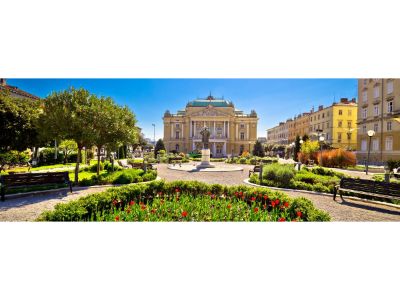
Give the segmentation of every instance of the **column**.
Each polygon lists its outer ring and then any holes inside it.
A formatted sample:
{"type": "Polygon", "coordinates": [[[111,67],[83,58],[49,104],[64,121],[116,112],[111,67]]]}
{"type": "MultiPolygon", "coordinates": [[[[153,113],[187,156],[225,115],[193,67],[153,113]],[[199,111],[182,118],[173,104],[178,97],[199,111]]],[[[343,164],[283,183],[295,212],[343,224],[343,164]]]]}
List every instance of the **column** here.
{"type": "Polygon", "coordinates": [[[226,121],[224,121],[223,133],[223,137],[226,138],[226,121]]]}
{"type": "Polygon", "coordinates": [[[236,140],[238,140],[238,126],[240,125],[236,124],[236,140]]]}
{"type": "Polygon", "coordinates": [[[182,131],[182,133],[180,137],[182,140],[184,137],[184,123],[182,123],[181,133],[182,131]]]}
{"type": "Polygon", "coordinates": [[[226,142],[224,142],[223,147],[223,156],[226,156],[226,142]]]}
{"type": "Polygon", "coordinates": [[[194,125],[193,126],[194,128],[193,133],[193,137],[195,137],[196,133],[196,121],[194,121],[194,125]]]}
{"type": "Polygon", "coordinates": [[[190,139],[193,135],[192,134],[193,127],[192,126],[192,122],[193,121],[189,120],[190,123],[189,124],[190,128],[189,131],[189,137],[190,139]]]}
{"type": "Polygon", "coordinates": [[[174,138],[173,133],[174,125],[175,124],[171,123],[171,139],[173,139],[174,138]]]}
{"type": "Polygon", "coordinates": [[[192,145],[192,151],[196,150],[195,149],[195,142],[193,140],[192,145]]]}
{"type": "Polygon", "coordinates": [[[213,157],[216,157],[216,144],[214,141],[213,145],[212,149],[213,147],[212,154],[213,152],[213,157]]]}
{"type": "Polygon", "coordinates": [[[229,133],[230,128],[230,124],[228,120],[227,123],[227,138],[230,138],[229,133]]]}
{"type": "Polygon", "coordinates": [[[247,140],[250,140],[249,132],[249,128],[250,126],[248,122],[247,127],[247,140]]]}
{"type": "Polygon", "coordinates": [[[213,134],[214,140],[216,136],[215,125],[215,120],[213,123],[213,134]]]}

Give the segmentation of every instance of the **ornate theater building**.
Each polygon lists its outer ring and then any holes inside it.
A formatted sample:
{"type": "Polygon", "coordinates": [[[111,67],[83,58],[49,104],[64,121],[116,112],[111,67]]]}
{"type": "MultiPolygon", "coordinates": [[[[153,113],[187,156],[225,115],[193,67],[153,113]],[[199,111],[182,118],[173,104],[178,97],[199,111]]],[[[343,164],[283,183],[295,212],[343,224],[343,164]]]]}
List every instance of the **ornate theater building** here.
{"type": "Polygon", "coordinates": [[[242,111],[235,109],[233,103],[224,99],[217,99],[210,95],[204,99],[197,99],[189,102],[184,110],[179,110],[176,114],[172,114],[167,110],[164,115],[163,119],[164,123],[164,143],[166,148],[169,152],[173,151],[186,153],[201,149],[201,137],[200,132],[205,126],[208,127],[211,133],[210,138],[210,148],[212,157],[225,157],[233,155],[239,155],[244,151],[251,151],[257,139],[257,126],[258,118],[256,113],[253,109],[250,114],[244,114],[242,111]]]}

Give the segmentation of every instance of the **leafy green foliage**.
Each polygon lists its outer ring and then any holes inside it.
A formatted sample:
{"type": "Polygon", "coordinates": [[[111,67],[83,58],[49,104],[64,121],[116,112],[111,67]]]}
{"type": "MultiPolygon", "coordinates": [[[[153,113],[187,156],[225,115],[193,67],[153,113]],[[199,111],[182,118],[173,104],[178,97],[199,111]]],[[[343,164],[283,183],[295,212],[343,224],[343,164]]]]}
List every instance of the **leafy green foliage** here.
{"type": "MultiPolygon", "coordinates": [[[[166,149],[164,143],[162,139],[159,139],[156,143],[154,151],[156,157],[158,154],[162,155],[162,152],[160,153],[161,150],[166,151],[166,149]]],[[[164,154],[165,156],[165,151],[164,154]]]]}
{"type": "Polygon", "coordinates": [[[0,152],[5,152],[9,150],[15,150],[22,151],[30,147],[35,146],[38,142],[38,130],[36,124],[40,114],[40,109],[41,101],[37,100],[21,98],[16,98],[10,97],[8,93],[0,91],[0,152]]]}
{"type": "Polygon", "coordinates": [[[295,171],[293,166],[291,165],[284,165],[276,163],[272,163],[274,164],[265,165],[263,168],[263,177],[267,180],[269,180],[279,184],[282,186],[288,186],[295,175],[295,171]]]}
{"type": "Polygon", "coordinates": [[[263,146],[260,141],[257,140],[254,145],[252,153],[254,156],[263,157],[265,156],[265,151],[263,146]]]}
{"type": "Polygon", "coordinates": [[[291,199],[285,194],[268,190],[264,188],[252,188],[245,186],[230,187],[219,185],[211,185],[194,181],[180,181],[170,182],[158,181],[147,184],[135,185],[129,185],[117,188],[113,188],[101,193],[95,194],[67,203],[57,204],[53,211],[45,212],[39,217],[38,221],[330,221],[329,214],[315,208],[309,200],[302,198],[291,199]]]}

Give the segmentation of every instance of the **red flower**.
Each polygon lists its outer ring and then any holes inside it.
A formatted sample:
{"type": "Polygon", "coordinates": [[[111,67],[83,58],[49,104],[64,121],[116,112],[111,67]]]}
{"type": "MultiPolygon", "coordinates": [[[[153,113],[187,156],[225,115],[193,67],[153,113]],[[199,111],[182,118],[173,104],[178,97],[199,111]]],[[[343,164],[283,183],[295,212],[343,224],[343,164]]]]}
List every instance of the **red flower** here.
{"type": "Polygon", "coordinates": [[[255,197],[251,197],[251,201],[255,201],[257,199],[255,197]]]}
{"type": "Polygon", "coordinates": [[[141,205],[141,209],[144,210],[146,209],[146,205],[141,205]]]}
{"type": "Polygon", "coordinates": [[[135,205],[135,201],[131,200],[129,204],[129,206],[131,206],[135,205]]]}
{"type": "Polygon", "coordinates": [[[289,207],[289,203],[288,202],[284,202],[284,207],[287,207],[285,208],[289,207]]]}
{"type": "Polygon", "coordinates": [[[275,201],[271,201],[271,206],[274,207],[275,207],[275,201]]]}
{"type": "Polygon", "coordinates": [[[120,219],[120,218],[118,214],[115,218],[115,221],[119,221],[120,219]]]}
{"type": "Polygon", "coordinates": [[[239,195],[242,196],[243,194],[242,190],[241,192],[240,190],[239,195]]]}
{"type": "Polygon", "coordinates": [[[255,207],[254,210],[255,213],[257,213],[259,209],[258,207],[255,207]]]}
{"type": "Polygon", "coordinates": [[[118,202],[115,198],[112,202],[113,205],[116,206],[118,202]]]}
{"type": "Polygon", "coordinates": [[[283,217],[281,217],[281,219],[280,217],[278,221],[280,222],[284,222],[287,220],[283,217]]]}
{"type": "Polygon", "coordinates": [[[211,198],[214,199],[215,197],[214,193],[213,195],[212,193],[211,198]]]}
{"type": "Polygon", "coordinates": [[[152,209],[151,212],[153,214],[157,213],[156,212],[156,209],[152,209]]]}
{"type": "Polygon", "coordinates": [[[229,209],[231,209],[231,204],[228,204],[227,207],[229,209]]]}
{"type": "Polygon", "coordinates": [[[209,191],[208,190],[207,195],[211,195],[211,192],[209,191]]]}
{"type": "Polygon", "coordinates": [[[280,201],[279,199],[276,199],[275,202],[276,205],[279,205],[280,201]]]}
{"type": "Polygon", "coordinates": [[[301,218],[302,216],[302,212],[301,211],[297,211],[296,213],[297,217],[301,218]]]}
{"type": "Polygon", "coordinates": [[[179,191],[179,188],[176,188],[175,191],[177,193],[179,193],[180,189],[179,191]]]}
{"type": "Polygon", "coordinates": [[[268,198],[268,196],[266,195],[264,195],[264,199],[267,200],[268,198]]]}
{"type": "Polygon", "coordinates": [[[239,193],[237,192],[235,192],[235,196],[238,197],[239,193]]]}
{"type": "Polygon", "coordinates": [[[263,207],[265,210],[267,207],[267,205],[264,204],[263,207]]]}
{"type": "Polygon", "coordinates": [[[186,217],[188,213],[186,212],[188,211],[183,211],[182,213],[182,217],[186,217]]]}

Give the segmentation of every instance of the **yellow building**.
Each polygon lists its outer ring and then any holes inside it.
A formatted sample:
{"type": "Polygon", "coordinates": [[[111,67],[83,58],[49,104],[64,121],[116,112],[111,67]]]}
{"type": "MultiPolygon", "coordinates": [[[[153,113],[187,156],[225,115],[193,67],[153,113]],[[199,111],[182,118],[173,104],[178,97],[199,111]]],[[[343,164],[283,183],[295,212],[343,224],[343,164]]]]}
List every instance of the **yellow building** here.
{"type": "Polygon", "coordinates": [[[240,155],[244,150],[251,151],[257,139],[257,128],[258,118],[256,113],[253,109],[250,114],[246,114],[242,111],[235,108],[232,102],[224,99],[217,99],[210,95],[204,99],[197,99],[189,102],[184,109],[179,111],[175,114],[166,111],[163,118],[164,124],[164,143],[167,150],[187,153],[196,150],[200,150],[202,146],[200,132],[203,127],[208,127],[211,133],[210,140],[210,149],[213,157],[224,157],[230,155],[240,155]]]}
{"type": "Polygon", "coordinates": [[[358,79],[358,91],[360,108],[358,112],[358,121],[357,156],[358,163],[364,163],[367,158],[368,149],[370,144],[370,162],[374,164],[384,164],[388,159],[400,160],[400,79],[358,79]],[[375,134],[371,138],[371,144],[368,137],[367,131],[373,130],[375,134]]]}
{"type": "Polygon", "coordinates": [[[356,99],[349,100],[346,98],[341,98],[340,103],[334,103],[330,106],[325,108],[321,105],[317,111],[312,110],[310,114],[310,123],[309,134],[311,139],[316,139],[321,135],[323,136],[327,144],[334,148],[340,148],[350,150],[355,150],[357,145],[357,104],[356,99]]]}

